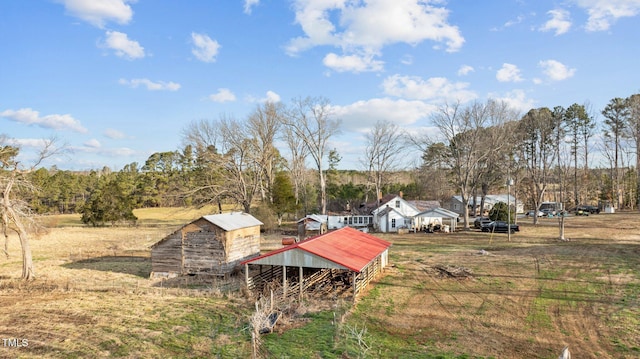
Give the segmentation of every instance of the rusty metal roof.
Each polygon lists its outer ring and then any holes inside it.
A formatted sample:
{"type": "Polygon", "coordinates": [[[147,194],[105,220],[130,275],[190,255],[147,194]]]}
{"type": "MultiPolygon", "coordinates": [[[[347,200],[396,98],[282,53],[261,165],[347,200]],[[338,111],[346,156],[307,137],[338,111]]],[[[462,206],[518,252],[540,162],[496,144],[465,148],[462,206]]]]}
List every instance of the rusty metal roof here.
{"type": "MultiPolygon", "coordinates": [[[[301,256],[293,255],[285,255],[289,252],[302,252],[313,255],[334,263],[340,266],[357,272],[361,271],[372,261],[391,246],[391,243],[369,234],[357,230],[350,227],[344,227],[344,228],[307,239],[243,262],[241,264],[274,264],[270,257],[278,256],[279,265],[294,266],[306,266],[295,260],[301,256]]],[[[325,268],[323,265],[319,268],[325,268]]]]}

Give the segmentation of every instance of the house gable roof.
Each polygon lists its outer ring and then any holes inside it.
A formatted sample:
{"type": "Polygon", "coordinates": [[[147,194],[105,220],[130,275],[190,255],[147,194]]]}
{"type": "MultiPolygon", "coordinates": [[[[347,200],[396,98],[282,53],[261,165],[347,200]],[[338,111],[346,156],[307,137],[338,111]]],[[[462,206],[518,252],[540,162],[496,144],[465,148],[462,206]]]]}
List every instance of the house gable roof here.
{"type": "MultiPolygon", "coordinates": [[[[260,261],[266,258],[292,251],[302,251],[308,254],[319,257],[343,267],[354,271],[359,272],[388,248],[392,244],[374,236],[349,227],[344,228],[330,232],[301,241],[252,259],[242,262],[242,264],[267,264],[260,261]]],[[[286,262],[292,256],[282,255],[283,265],[292,266],[298,266],[299,263],[286,262]]]]}

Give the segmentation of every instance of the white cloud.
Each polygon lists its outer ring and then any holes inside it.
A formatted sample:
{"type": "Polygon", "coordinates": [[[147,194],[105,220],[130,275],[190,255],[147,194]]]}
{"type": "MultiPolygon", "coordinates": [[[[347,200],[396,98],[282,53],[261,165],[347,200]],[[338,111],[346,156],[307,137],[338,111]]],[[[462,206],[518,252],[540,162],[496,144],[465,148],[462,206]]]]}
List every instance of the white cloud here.
{"type": "Polygon", "coordinates": [[[448,79],[441,77],[436,77],[425,80],[419,77],[413,76],[402,76],[396,74],[385,79],[382,85],[385,93],[389,95],[408,99],[425,100],[431,100],[436,102],[449,101],[457,102],[455,101],[466,102],[474,99],[478,96],[474,92],[468,89],[469,84],[463,82],[451,83],[448,79]]]}
{"type": "Polygon", "coordinates": [[[535,101],[531,99],[526,97],[526,93],[522,90],[517,89],[502,95],[494,93],[490,93],[489,97],[497,101],[502,101],[509,105],[512,108],[522,113],[526,112],[535,107],[535,101]]]}
{"type": "Polygon", "coordinates": [[[524,19],[524,16],[520,15],[518,16],[517,16],[515,20],[510,20],[505,23],[504,26],[506,28],[522,23],[524,19]]]}
{"type": "Polygon", "coordinates": [[[91,139],[83,143],[84,146],[91,148],[99,148],[101,147],[101,143],[96,139],[91,139]]]}
{"type": "Polygon", "coordinates": [[[402,100],[397,100],[386,98],[377,98],[364,101],[359,101],[346,106],[332,106],[332,110],[335,117],[341,119],[343,127],[350,130],[359,131],[363,131],[375,125],[376,121],[383,120],[388,121],[403,126],[414,124],[419,120],[427,117],[436,110],[436,106],[417,100],[412,101],[402,100]]]}
{"type": "Polygon", "coordinates": [[[192,50],[192,54],[201,61],[211,63],[216,61],[216,57],[221,46],[216,40],[212,40],[208,35],[204,34],[192,33],[191,36],[194,47],[192,50]]]}
{"type": "Polygon", "coordinates": [[[260,1],[261,0],[245,0],[244,3],[244,13],[247,14],[251,14],[252,10],[253,7],[258,5],[260,1]]]}
{"type": "Polygon", "coordinates": [[[113,139],[122,139],[126,137],[124,133],[115,129],[107,128],[104,132],[103,134],[108,138],[113,139]]]}
{"type": "MultiPolygon", "coordinates": [[[[423,0],[368,1],[332,0],[296,0],[294,6],[296,13],[296,21],[301,27],[305,35],[291,40],[285,49],[291,56],[317,46],[332,46],[342,49],[343,55],[332,55],[329,59],[325,58],[325,63],[329,60],[345,59],[354,54],[372,54],[379,56],[382,49],[389,44],[404,43],[415,46],[427,39],[446,46],[446,52],[457,52],[465,42],[457,26],[450,25],[447,21],[449,9],[435,6],[438,2],[429,3],[423,0]]],[[[351,66],[357,70],[362,67],[351,66]]]]}
{"type": "MultiPolygon", "coordinates": [[[[45,139],[27,138],[20,138],[22,139],[14,138],[10,138],[5,141],[8,145],[17,147],[22,148],[41,149],[50,144],[50,141],[45,139]]],[[[24,155],[21,152],[20,155],[24,155]]]]}
{"type": "Polygon", "coordinates": [[[620,18],[625,17],[634,17],[640,13],[640,0],[573,0],[580,7],[585,9],[589,16],[586,26],[586,31],[604,31],[609,29],[612,24],[620,18]]]}
{"type": "Polygon", "coordinates": [[[234,95],[232,91],[226,88],[219,88],[217,93],[209,95],[209,99],[212,101],[220,103],[235,101],[236,100],[236,96],[234,95]]]}
{"type": "Polygon", "coordinates": [[[111,21],[121,24],[126,24],[130,22],[134,13],[128,4],[137,0],[60,0],[64,5],[67,12],[73,16],[81,19],[99,28],[104,28],[106,22],[111,21]]]}
{"type": "Polygon", "coordinates": [[[30,108],[23,108],[16,111],[12,110],[6,110],[0,113],[0,117],[4,117],[13,121],[29,125],[36,125],[36,126],[48,129],[59,130],[68,129],[76,132],[85,133],[89,131],[82,126],[78,120],[74,119],[71,115],[67,114],[62,115],[58,114],[47,115],[41,117],[38,111],[36,111],[30,108]]]}
{"type": "Polygon", "coordinates": [[[130,79],[132,80],[120,79],[119,82],[120,84],[132,87],[132,88],[136,88],[139,86],[145,86],[148,90],[153,91],[165,90],[172,91],[176,91],[180,89],[181,85],[173,82],[165,82],[161,81],[155,82],[145,78],[140,79],[130,79]]]}
{"type": "Polygon", "coordinates": [[[409,65],[413,64],[414,60],[413,56],[409,55],[410,54],[404,54],[400,60],[401,63],[405,65],[409,65]]]}
{"type": "Polygon", "coordinates": [[[496,79],[501,82],[518,82],[523,81],[520,73],[520,69],[515,65],[507,63],[504,63],[501,69],[497,71],[496,75],[496,79]]]}
{"type": "Polygon", "coordinates": [[[352,72],[356,73],[363,72],[376,72],[382,70],[384,62],[373,59],[373,55],[366,56],[352,55],[347,55],[341,56],[333,53],[329,53],[324,57],[323,62],[324,65],[338,72],[352,72]]]}
{"type": "Polygon", "coordinates": [[[555,31],[555,36],[560,35],[566,33],[570,28],[572,24],[569,18],[569,12],[563,9],[557,9],[546,12],[550,15],[551,19],[547,21],[544,25],[540,27],[539,31],[555,31]]]}
{"type": "Polygon", "coordinates": [[[86,144],[82,147],[76,147],[72,148],[72,151],[83,153],[89,153],[112,158],[131,157],[135,155],[138,156],[139,154],[137,151],[126,147],[110,148],[97,147],[87,146],[86,144]]]}
{"type": "Polygon", "coordinates": [[[462,65],[457,72],[457,75],[460,76],[464,76],[476,70],[471,66],[467,65],[462,65]]]}
{"type": "Polygon", "coordinates": [[[267,102],[276,103],[281,101],[281,96],[276,93],[272,91],[268,90],[270,91],[267,91],[266,96],[261,102],[267,102]]]}
{"type": "Polygon", "coordinates": [[[539,67],[541,67],[543,72],[550,80],[555,81],[559,81],[564,80],[571,77],[575,74],[576,69],[570,68],[556,60],[545,60],[539,62],[539,67]]]}
{"type": "Polygon", "coordinates": [[[106,31],[106,39],[104,45],[108,48],[114,50],[117,56],[132,60],[145,57],[144,48],[136,41],[130,40],[127,35],[127,34],[116,31],[106,31]]]}

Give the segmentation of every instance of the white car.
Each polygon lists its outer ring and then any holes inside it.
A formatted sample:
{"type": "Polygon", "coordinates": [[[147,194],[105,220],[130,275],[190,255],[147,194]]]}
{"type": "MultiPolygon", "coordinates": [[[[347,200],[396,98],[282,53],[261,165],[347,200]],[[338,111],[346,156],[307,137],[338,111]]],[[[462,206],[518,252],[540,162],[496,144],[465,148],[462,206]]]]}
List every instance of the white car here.
{"type": "MultiPolygon", "coordinates": [[[[527,217],[534,216],[536,212],[535,210],[530,210],[525,214],[527,217]]],[[[545,213],[541,211],[537,211],[537,215],[538,217],[542,217],[545,216],[545,213]]]]}

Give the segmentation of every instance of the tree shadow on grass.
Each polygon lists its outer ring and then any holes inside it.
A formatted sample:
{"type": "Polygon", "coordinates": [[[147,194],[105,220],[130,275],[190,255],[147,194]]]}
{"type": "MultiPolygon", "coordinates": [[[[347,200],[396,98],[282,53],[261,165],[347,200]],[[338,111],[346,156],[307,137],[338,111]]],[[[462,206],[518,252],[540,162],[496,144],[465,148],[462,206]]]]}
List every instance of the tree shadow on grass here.
{"type": "Polygon", "coordinates": [[[62,267],[70,269],[86,269],[110,272],[115,272],[133,275],[145,278],[149,278],[151,271],[151,257],[135,256],[101,256],[78,260],[62,265],[62,267]]]}

